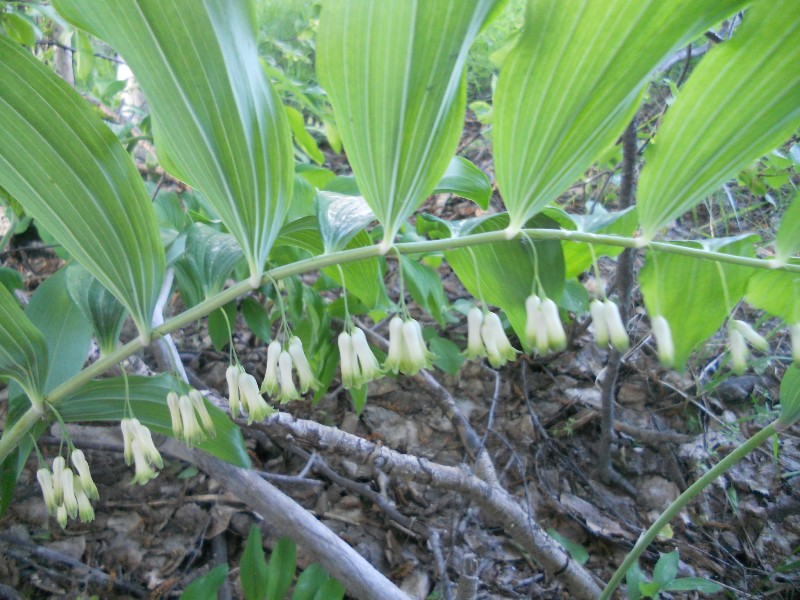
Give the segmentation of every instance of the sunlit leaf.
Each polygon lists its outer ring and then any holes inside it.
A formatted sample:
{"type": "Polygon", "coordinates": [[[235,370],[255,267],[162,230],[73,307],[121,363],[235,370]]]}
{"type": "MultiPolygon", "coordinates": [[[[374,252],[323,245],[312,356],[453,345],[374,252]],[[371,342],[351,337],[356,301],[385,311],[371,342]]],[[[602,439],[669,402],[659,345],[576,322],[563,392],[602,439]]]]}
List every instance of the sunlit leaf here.
{"type": "Polygon", "coordinates": [[[384,244],[389,245],[402,224],[432,191],[446,170],[460,137],[465,110],[464,66],[469,46],[493,10],[502,3],[497,0],[387,0],[377,3],[370,0],[331,0],[323,3],[317,45],[317,66],[320,79],[329,95],[347,154],[362,193],[385,230],[384,244]]]}
{"type": "Polygon", "coordinates": [[[782,218],[777,232],[775,244],[776,250],[776,260],[783,262],[796,253],[800,252],[800,193],[795,192],[790,204],[782,218]]]}
{"type": "Polygon", "coordinates": [[[166,169],[202,192],[243,249],[255,284],[286,214],[292,196],[293,168],[291,137],[285,113],[260,64],[253,24],[246,0],[173,0],[166,2],[159,0],[60,0],[53,4],[67,19],[115,47],[130,66],[149,101],[159,159],[166,169]]]}
{"type": "Polygon", "coordinates": [[[645,239],[651,239],[661,227],[698,203],[706,196],[757,158],[775,148],[795,133],[800,122],[800,54],[800,4],[795,0],[776,0],[769,2],[754,2],[745,14],[743,23],[731,40],[715,48],[701,61],[668,111],[653,143],[649,146],[639,184],[638,207],[645,239]]]}
{"type": "Polygon", "coordinates": [[[699,34],[746,4],[746,0],[698,0],[691,2],[680,0],[582,0],[568,3],[561,0],[529,1],[524,29],[517,44],[506,59],[500,73],[494,105],[493,130],[497,184],[511,216],[511,228],[516,229],[564,192],[622,132],[632,118],[644,87],[659,64],[667,55],[685,45],[699,34]]]}
{"type": "Polygon", "coordinates": [[[48,365],[48,354],[43,336],[23,312],[17,301],[4,286],[0,286],[0,375],[8,376],[18,382],[28,394],[35,394],[40,397],[43,391],[48,365]]]}
{"type": "Polygon", "coordinates": [[[0,116],[0,184],[85,267],[128,308],[140,331],[148,333],[154,305],[164,276],[164,255],[153,210],[136,167],[110,130],[77,93],[34,57],[4,37],[0,37],[0,116]]]}
{"type": "Polygon", "coordinates": [[[434,193],[451,193],[472,200],[482,209],[487,210],[493,192],[491,183],[485,173],[470,161],[459,156],[453,156],[442,178],[435,187],[434,193]]]}
{"type": "Polygon", "coordinates": [[[66,283],[69,294],[73,302],[91,325],[97,339],[98,345],[103,353],[107,354],[115,350],[126,314],[125,308],[95,277],[79,264],[74,264],[66,269],[66,283]]]}

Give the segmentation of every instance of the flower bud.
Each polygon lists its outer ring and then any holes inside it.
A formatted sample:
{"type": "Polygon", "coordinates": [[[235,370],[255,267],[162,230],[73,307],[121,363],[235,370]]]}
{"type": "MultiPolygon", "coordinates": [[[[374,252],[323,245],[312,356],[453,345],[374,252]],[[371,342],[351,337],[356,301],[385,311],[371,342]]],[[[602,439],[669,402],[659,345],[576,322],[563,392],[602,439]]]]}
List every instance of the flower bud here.
{"type": "Polygon", "coordinates": [[[513,360],[516,354],[516,350],[512,347],[504,331],[501,320],[497,314],[489,312],[485,315],[483,324],[481,327],[481,335],[490,365],[495,368],[502,367],[508,360],[513,360]]]}
{"type": "Polygon", "coordinates": [[[75,484],[73,472],[70,468],[65,468],[62,472],[60,476],[63,493],[63,505],[66,509],[67,513],[70,518],[76,518],[78,514],[78,507],[77,498],[75,492],[75,484]]]}
{"type": "Polygon", "coordinates": [[[268,346],[266,371],[264,380],[261,387],[262,391],[271,395],[277,394],[279,388],[278,373],[278,368],[279,358],[282,351],[282,346],[277,340],[273,340],[268,346]]]}
{"type": "Polygon", "coordinates": [[[62,456],[58,456],[53,459],[52,468],[53,478],[52,478],[54,489],[54,499],[57,506],[63,503],[63,491],[62,478],[65,467],[65,460],[62,456]]]}
{"type": "Polygon", "coordinates": [[[674,365],[674,345],[669,324],[663,316],[659,315],[651,318],[651,324],[654,338],[656,342],[659,359],[663,366],[671,369],[674,365]]]}
{"type": "Polygon", "coordinates": [[[55,494],[52,474],[48,468],[44,467],[37,470],[37,479],[41,488],[45,504],[49,515],[55,515],[58,504],[55,499],[55,494]]]}
{"type": "Polygon", "coordinates": [[[81,450],[76,449],[72,453],[71,460],[77,472],[81,482],[81,487],[89,498],[97,499],[100,497],[96,486],[92,479],[89,466],[84,454],[81,450]]]}
{"type": "Polygon", "coordinates": [[[390,320],[389,327],[389,350],[384,365],[384,370],[392,372],[396,374],[401,370],[401,364],[405,362],[406,348],[406,344],[403,338],[403,321],[399,316],[395,316],[390,320]]]}
{"type": "Polygon", "coordinates": [[[235,419],[241,414],[241,404],[239,396],[239,381],[240,371],[239,367],[235,365],[230,365],[226,371],[226,378],[228,386],[228,400],[231,417],[235,419]]]}
{"type": "Polygon", "coordinates": [[[278,399],[281,404],[287,403],[300,397],[294,383],[292,373],[293,361],[291,356],[288,352],[284,351],[279,355],[278,376],[280,387],[280,391],[278,395],[278,399]]]}
{"type": "Polygon", "coordinates": [[[189,397],[195,411],[199,417],[203,427],[206,436],[214,436],[216,432],[214,423],[208,411],[203,395],[197,389],[192,389],[189,393],[189,397]]]}
{"type": "Polygon", "coordinates": [[[746,370],[749,353],[747,347],[744,337],[736,326],[730,325],[728,329],[729,341],[731,356],[731,368],[736,374],[741,375],[746,370]]]}
{"type": "Polygon", "coordinates": [[[57,521],[63,530],[66,527],[68,520],[68,516],[66,507],[62,504],[57,507],[56,516],[57,521]]]}
{"type": "Polygon", "coordinates": [[[604,350],[608,346],[609,340],[609,333],[606,320],[605,307],[602,301],[595,299],[590,304],[590,312],[594,329],[595,338],[597,346],[604,350]]]}
{"type": "Polygon", "coordinates": [[[261,395],[256,380],[252,375],[246,374],[242,374],[238,380],[242,403],[248,414],[248,424],[262,420],[267,416],[274,412],[261,395]]]}
{"type": "Polygon", "coordinates": [[[81,490],[77,495],[78,510],[79,518],[82,523],[90,522],[94,520],[95,514],[89,498],[85,490],[81,490]]]}
{"type": "Polygon", "coordinates": [[[382,373],[380,366],[368,343],[364,332],[359,328],[354,328],[351,337],[352,348],[358,361],[359,369],[358,381],[356,386],[360,386],[379,377],[382,373]]]}
{"type": "Polygon", "coordinates": [[[169,408],[171,420],[171,428],[176,439],[182,439],[183,433],[182,422],[182,418],[179,405],[179,397],[173,390],[167,394],[167,403],[169,408]]]}
{"type": "Polygon", "coordinates": [[[603,304],[603,308],[608,334],[614,347],[618,352],[623,353],[629,348],[630,342],[625,326],[622,321],[618,306],[609,300],[606,300],[603,304]]]}
{"type": "Polygon", "coordinates": [[[289,341],[289,353],[292,359],[297,372],[300,385],[300,392],[305,394],[310,388],[316,390],[320,384],[315,378],[303,349],[302,342],[298,337],[294,336],[289,341]]]}
{"type": "Polygon", "coordinates": [[[567,339],[558,311],[558,306],[550,299],[548,298],[543,300],[541,309],[544,316],[547,328],[547,332],[549,347],[555,351],[561,351],[565,349],[567,345],[567,339]]]}
{"type": "Polygon", "coordinates": [[[762,352],[769,352],[769,345],[768,341],[754,330],[752,326],[745,322],[740,320],[733,320],[732,324],[751,345],[762,352]]]}
{"type": "Polygon", "coordinates": [[[480,308],[473,306],[468,312],[467,316],[468,330],[468,339],[467,350],[463,353],[467,359],[474,359],[485,355],[486,351],[481,334],[481,328],[484,319],[483,312],[480,308]]]}

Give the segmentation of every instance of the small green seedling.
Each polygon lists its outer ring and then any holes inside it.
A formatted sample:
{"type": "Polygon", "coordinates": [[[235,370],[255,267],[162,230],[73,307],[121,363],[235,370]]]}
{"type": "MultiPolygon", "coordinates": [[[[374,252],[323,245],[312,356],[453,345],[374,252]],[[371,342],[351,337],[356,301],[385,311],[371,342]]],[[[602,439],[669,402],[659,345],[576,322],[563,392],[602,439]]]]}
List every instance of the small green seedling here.
{"type": "Polygon", "coordinates": [[[679,559],[679,552],[676,550],[666,554],[661,554],[653,570],[653,580],[649,580],[637,563],[627,572],[626,578],[629,600],[638,600],[642,598],[648,598],[659,599],[661,591],[695,591],[708,594],[718,592],[722,587],[718,584],[705,578],[695,577],[689,577],[677,578],[679,559]]]}

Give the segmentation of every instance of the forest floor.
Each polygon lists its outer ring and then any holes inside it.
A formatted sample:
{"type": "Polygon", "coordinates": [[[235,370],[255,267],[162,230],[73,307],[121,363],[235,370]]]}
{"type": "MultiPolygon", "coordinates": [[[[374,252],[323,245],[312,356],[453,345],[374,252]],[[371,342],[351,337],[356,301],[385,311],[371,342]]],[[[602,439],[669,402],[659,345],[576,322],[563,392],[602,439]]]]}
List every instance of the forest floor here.
{"type": "MultiPolygon", "coordinates": [[[[636,493],[602,483],[596,472],[600,426],[601,388],[608,353],[597,348],[585,323],[578,319],[568,327],[570,342],[566,351],[539,359],[524,355],[497,372],[477,362],[466,363],[456,377],[436,371],[431,374],[450,393],[490,454],[500,481],[540,525],[562,536],[574,556],[604,582],[659,513],[705,470],[774,417],[781,363],[765,359],[757,371],[736,378],[718,367],[725,343],[713,340],[682,375],[659,367],[639,296],[636,303],[630,323],[631,349],[624,355],[616,389],[615,468],[636,493]]],[[[0,521],[0,598],[176,598],[189,582],[220,562],[229,562],[231,597],[243,597],[236,571],[251,524],[260,524],[267,549],[276,541],[269,525],[205,473],[169,457],[159,477],[143,487],[129,484],[133,472],[123,464],[119,426],[75,428],[73,434],[87,454],[101,497],[95,504],[96,520],[87,524],[73,523],[64,531],[48,516],[35,477],[36,455],[29,460],[8,513],[0,521]]],[[[317,453],[271,435],[262,426],[243,427],[254,469],[318,517],[413,598],[443,598],[443,579],[455,584],[467,564],[476,560],[480,598],[568,598],[569,594],[469,498],[411,481],[375,476],[374,470],[333,454],[317,453]],[[442,578],[432,548],[440,552],[448,569],[442,578]],[[376,494],[388,502],[402,519],[375,500],[376,494]]],[[[800,541],[800,426],[794,425],[773,448],[765,446],[744,459],[694,501],[644,556],[641,566],[649,575],[660,553],[680,551],[679,575],[707,578],[724,586],[718,598],[791,598],[800,596],[800,575],[797,564],[800,541]]],[[[454,426],[427,385],[403,376],[372,382],[362,415],[356,415],[346,392],[335,388],[318,403],[296,402],[284,408],[291,413],[447,466],[471,462],[454,426]]],[[[182,331],[175,339],[193,381],[224,395],[228,354],[215,351],[202,324],[182,331]]],[[[29,248],[3,255],[3,263],[23,271],[28,281],[39,281],[59,264],[50,253],[29,248]]],[[[247,371],[262,377],[266,350],[242,324],[236,335],[237,351],[247,371]]],[[[473,216],[474,204],[442,196],[431,201],[426,209],[448,216],[473,216]]],[[[445,265],[440,273],[451,300],[467,295],[445,265]]],[[[439,333],[462,346],[467,330],[463,320],[439,333]]],[[[51,431],[39,443],[45,453],[57,451],[59,440],[51,431]]],[[[491,167],[478,144],[470,158],[487,170],[491,167]]],[[[592,285],[610,285],[614,262],[604,261],[602,273],[609,279],[592,285]]],[[[662,597],[698,598],[693,591],[662,597]]],[[[299,548],[299,567],[309,561],[299,548]]],[[[385,336],[385,324],[375,330],[385,336]]]]}

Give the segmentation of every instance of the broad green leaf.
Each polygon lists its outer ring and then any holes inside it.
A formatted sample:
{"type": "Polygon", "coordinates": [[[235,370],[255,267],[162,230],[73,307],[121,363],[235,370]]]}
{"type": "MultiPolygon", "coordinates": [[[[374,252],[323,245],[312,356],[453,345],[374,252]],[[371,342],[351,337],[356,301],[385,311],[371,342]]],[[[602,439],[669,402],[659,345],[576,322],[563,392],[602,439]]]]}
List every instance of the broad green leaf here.
{"type": "MultiPolygon", "coordinates": [[[[562,295],[564,284],[564,261],[560,243],[556,241],[535,241],[532,248],[529,240],[513,240],[445,251],[445,258],[468,291],[477,299],[501,308],[520,339],[524,340],[526,317],[525,301],[532,292],[537,272],[547,295],[558,303],[562,295]]],[[[459,235],[499,230],[508,226],[508,214],[502,213],[488,218],[471,220],[471,224],[454,225],[459,235]]],[[[538,216],[527,224],[531,227],[552,227],[556,224],[546,217],[538,216]]]]}
{"type": "Polygon", "coordinates": [[[236,301],[232,301],[221,307],[215,310],[208,315],[208,331],[213,345],[218,351],[222,351],[230,342],[232,333],[235,331],[236,319],[236,301]]]}
{"type": "Polygon", "coordinates": [[[317,43],[317,67],[320,80],[329,95],[341,136],[360,189],[384,229],[384,245],[390,245],[402,224],[432,191],[445,172],[459,140],[465,112],[464,66],[469,46],[495,8],[501,5],[501,0],[385,0],[379,3],[369,0],[331,0],[323,3],[317,43]]]}
{"type": "Polygon", "coordinates": [[[368,394],[368,385],[366,384],[359,387],[352,387],[347,390],[351,398],[356,414],[360,416],[367,402],[368,394]]]}
{"type": "MultiPolygon", "coordinates": [[[[745,267],[652,250],[647,253],[646,262],[640,273],[639,280],[647,311],[652,316],[662,315],[668,321],[674,344],[674,365],[679,370],[683,370],[692,351],[716,332],[745,293],[751,270],[745,267]],[[725,304],[728,298],[731,305],[725,304]]],[[[754,253],[753,242],[757,237],[750,235],[716,240],[713,249],[729,254],[752,257],[754,253]]],[[[700,242],[679,243],[689,247],[704,247],[700,242]]]]}
{"type": "Polygon", "coordinates": [[[685,577],[674,579],[664,586],[664,590],[669,591],[697,591],[706,594],[713,594],[722,590],[722,586],[711,580],[699,577],[685,577]]]}
{"type": "Polygon", "coordinates": [[[74,264],[66,269],[66,286],[72,301],[91,325],[102,353],[108,354],[115,351],[126,314],[125,309],[119,301],[87,270],[79,264],[74,264]]]}
{"type": "Polygon", "coordinates": [[[7,290],[11,291],[24,288],[24,284],[21,273],[17,270],[5,267],[0,267],[0,285],[4,286],[7,290]]]}
{"type": "Polygon", "coordinates": [[[488,209],[492,194],[492,186],[486,174],[470,161],[459,156],[454,156],[441,179],[436,186],[433,193],[451,193],[473,201],[484,210],[488,209]]]}
{"type": "Polygon", "coordinates": [[[658,583],[662,589],[669,582],[675,579],[678,570],[679,560],[679,552],[676,550],[669,553],[661,554],[654,568],[653,575],[653,579],[654,583],[658,583]]]}
{"type": "Polygon", "coordinates": [[[79,81],[85,81],[91,75],[94,65],[94,50],[91,42],[88,36],[82,32],[78,31],[74,33],[75,55],[75,75],[79,81]]]}
{"type": "Polygon", "coordinates": [[[325,168],[310,164],[298,163],[295,167],[295,173],[301,176],[313,186],[320,190],[324,189],[329,182],[336,177],[334,172],[325,168]]]}
{"type": "Polygon", "coordinates": [[[228,575],[228,563],[222,563],[207,573],[194,579],[185,589],[181,595],[179,600],[217,600],[218,596],[218,592],[224,583],[228,575]]]}
{"type": "Polygon", "coordinates": [[[345,590],[342,584],[338,581],[332,578],[328,578],[323,584],[315,596],[313,600],[342,600],[345,594],[345,590]]]}
{"type": "Polygon", "coordinates": [[[267,592],[266,597],[270,599],[283,599],[287,594],[295,575],[296,563],[296,545],[289,537],[284,537],[279,539],[272,551],[267,569],[267,592]]]}
{"type": "Polygon", "coordinates": [[[243,300],[241,304],[241,311],[247,325],[256,336],[266,343],[270,342],[272,338],[271,331],[271,324],[266,310],[264,306],[254,298],[248,297],[243,300]]]}
{"type": "Polygon", "coordinates": [[[626,573],[626,580],[628,600],[639,600],[642,596],[640,589],[640,585],[648,581],[637,561],[626,573]]]}
{"type": "Polygon", "coordinates": [[[172,0],[166,3],[161,0],[60,0],[53,4],[69,21],[115,47],[130,66],[149,101],[159,157],[167,170],[202,192],[244,250],[253,281],[261,275],[263,265],[288,210],[294,178],[292,144],[285,112],[260,65],[253,25],[246,0],[172,0]]]}
{"type": "MultiPolygon", "coordinates": [[[[781,271],[774,271],[760,270],[751,276],[748,283],[746,299],[748,303],[757,308],[779,317],[789,324],[800,323],[800,278],[800,274],[781,271]]],[[[800,264],[800,261],[789,261],[794,264],[800,264]]]]}
{"type": "Polygon", "coordinates": [[[327,191],[320,191],[317,196],[317,212],[320,232],[322,237],[325,252],[328,253],[343,249],[352,238],[359,232],[364,230],[368,224],[375,220],[375,216],[365,200],[359,196],[345,195],[327,191]]]}
{"type": "Polygon", "coordinates": [[[497,184],[511,216],[511,228],[516,229],[564,192],[622,132],[632,118],[643,90],[657,66],[665,57],[746,4],[748,0],[698,0],[691,2],[680,0],[580,0],[568,3],[561,0],[530,0],[524,29],[517,44],[506,59],[500,73],[494,104],[494,147],[497,184]]]}
{"type": "Polygon", "coordinates": [[[8,376],[21,385],[28,395],[42,396],[48,371],[48,352],[43,335],[23,312],[16,300],[4,286],[0,286],[0,375],[8,376]]]}
{"type": "Polygon", "coordinates": [[[19,43],[28,47],[34,50],[36,43],[36,29],[30,21],[18,14],[11,12],[0,13],[0,22],[5,30],[6,34],[19,43]]]}
{"type": "Polygon", "coordinates": [[[568,551],[573,560],[574,560],[581,565],[585,564],[589,558],[589,554],[585,547],[578,543],[562,535],[552,528],[547,531],[556,541],[568,551]]]}
{"type": "Polygon", "coordinates": [[[240,567],[239,578],[246,600],[265,600],[267,592],[267,566],[261,540],[261,531],[259,526],[252,524],[248,537],[245,548],[240,561],[240,567]]]}
{"type": "Polygon", "coordinates": [[[690,208],[757,158],[778,146],[795,133],[800,122],[800,55],[800,4],[795,0],[776,0],[769,2],[753,2],[742,23],[731,40],[715,48],[701,61],[668,111],[654,141],[648,148],[638,190],[638,208],[645,239],[652,239],[659,229],[690,208]]]}
{"type": "Polygon", "coordinates": [[[38,60],[6,38],[0,38],[0,112],[0,184],[85,267],[127,307],[142,334],[149,332],[152,313],[164,275],[164,255],[153,210],[136,167],[110,130],[79,95],[38,60]]]}
{"type": "Polygon", "coordinates": [[[291,600],[313,600],[317,592],[329,577],[324,568],[318,563],[312,563],[302,572],[297,581],[292,595],[291,600]]]}
{"type": "Polygon", "coordinates": [[[195,223],[187,230],[184,255],[174,265],[176,277],[180,288],[193,291],[186,295],[185,299],[189,307],[220,292],[236,265],[242,258],[241,248],[230,234],[222,233],[207,225],[200,223],[195,223]],[[195,297],[198,287],[202,295],[195,297]]]}
{"type": "Polygon", "coordinates": [[[401,267],[403,271],[404,282],[415,302],[432,316],[444,328],[446,321],[446,315],[449,308],[449,303],[444,291],[441,279],[438,273],[429,267],[411,258],[401,255],[401,267]]]}
{"type": "MultiPolygon", "coordinates": [[[[183,385],[167,374],[162,374],[154,377],[128,376],[126,381],[120,377],[91,381],[59,405],[59,411],[65,422],[96,421],[118,421],[131,415],[126,408],[126,392],[135,417],[154,432],[172,437],[171,420],[166,398],[169,392],[185,389],[183,385]]],[[[206,401],[206,406],[215,425],[216,436],[196,445],[201,449],[225,461],[243,468],[249,468],[250,462],[241,433],[237,426],[229,420],[226,414],[206,401]]]]}
{"type": "Polygon", "coordinates": [[[782,218],[778,229],[775,242],[776,252],[775,260],[781,262],[785,262],[793,255],[800,252],[800,193],[795,191],[793,198],[782,218]]]}
{"type": "Polygon", "coordinates": [[[790,365],[786,371],[782,380],[780,388],[780,410],[779,421],[786,426],[792,425],[800,416],[800,368],[796,365],[790,365]]]}
{"type": "Polygon", "coordinates": [[[448,339],[439,337],[434,334],[427,340],[430,351],[436,356],[432,362],[438,368],[452,376],[456,376],[466,359],[461,349],[454,343],[448,339]]]}

